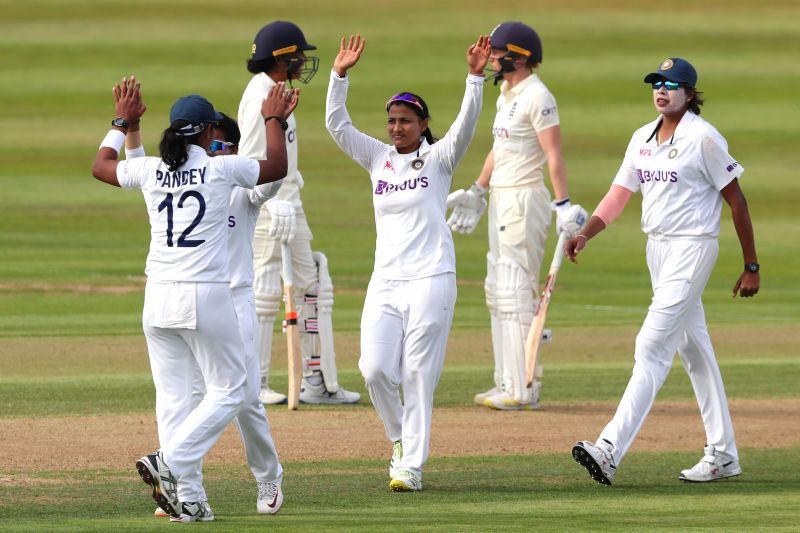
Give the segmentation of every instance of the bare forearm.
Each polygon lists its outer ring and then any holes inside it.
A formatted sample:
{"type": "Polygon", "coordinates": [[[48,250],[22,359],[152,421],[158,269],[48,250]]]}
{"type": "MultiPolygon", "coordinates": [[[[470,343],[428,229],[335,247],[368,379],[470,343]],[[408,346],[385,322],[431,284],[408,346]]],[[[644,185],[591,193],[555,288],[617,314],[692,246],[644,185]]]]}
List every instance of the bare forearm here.
{"type": "Polygon", "coordinates": [[[734,226],[742,248],[743,258],[745,263],[758,263],[754,238],[754,233],[745,197],[741,196],[740,200],[731,204],[732,215],[734,226]]]}
{"type": "Polygon", "coordinates": [[[258,185],[280,179],[286,176],[288,168],[287,154],[285,142],[284,130],[281,129],[281,123],[277,120],[272,119],[265,122],[267,145],[266,161],[261,162],[262,171],[259,177],[258,185]]]}
{"type": "Polygon", "coordinates": [[[494,164],[494,160],[493,151],[490,150],[485,161],[481,171],[476,181],[478,185],[484,188],[488,188],[493,170],[494,164]]]}
{"type": "Polygon", "coordinates": [[[566,167],[563,158],[560,153],[552,157],[548,158],[548,169],[555,199],[558,200],[568,198],[569,194],[566,171],[566,167]]]}
{"type": "Polygon", "coordinates": [[[605,229],[606,225],[601,218],[596,216],[592,216],[589,221],[584,228],[580,231],[579,235],[583,235],[587,241],[591,239],[605,229]]]}

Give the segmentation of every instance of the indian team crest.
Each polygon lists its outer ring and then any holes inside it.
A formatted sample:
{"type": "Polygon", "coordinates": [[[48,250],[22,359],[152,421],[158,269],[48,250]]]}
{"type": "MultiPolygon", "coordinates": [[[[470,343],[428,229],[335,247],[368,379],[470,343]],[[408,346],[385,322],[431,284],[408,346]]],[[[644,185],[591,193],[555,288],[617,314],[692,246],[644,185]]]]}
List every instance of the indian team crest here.
{"type": "Polygon", "coordinates": [[[675,147],[668,152],[668,157],[669,159],[673,159],[678,155],[678,151],[675,147]]]}
{"type": "Polygon", "coordinates": [[[668,70],[672,68],[673,66],[673,60],[668,58],[663,61],[659,68],[662,71],[668,70]]]}
{"type": "Polygon", "coordinates": [[[411,163],[412,168],[415,170],[420,170],[424,165],[424,160],[420,158],[415,158],[411,163]]]}

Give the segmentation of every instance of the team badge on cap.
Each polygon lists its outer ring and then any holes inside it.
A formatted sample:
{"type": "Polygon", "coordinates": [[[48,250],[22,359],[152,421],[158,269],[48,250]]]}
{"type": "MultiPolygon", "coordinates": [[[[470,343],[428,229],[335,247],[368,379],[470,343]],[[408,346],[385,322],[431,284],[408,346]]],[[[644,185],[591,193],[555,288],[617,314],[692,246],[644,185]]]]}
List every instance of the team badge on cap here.
{"type": "Polygon", "coordinates": [[[673,63],[672,59],[669,59],[669,58],[664,60],[660,66],[660,70],[662,70],[662,71],[671,69],[673,67],[673,63]]]}
{"type": "Polygon", "coordinates": [[[420,158],[415,158],[411,163],[412,168],[415,170],[420,170],[424,165],[424,160],[420,158]]]}

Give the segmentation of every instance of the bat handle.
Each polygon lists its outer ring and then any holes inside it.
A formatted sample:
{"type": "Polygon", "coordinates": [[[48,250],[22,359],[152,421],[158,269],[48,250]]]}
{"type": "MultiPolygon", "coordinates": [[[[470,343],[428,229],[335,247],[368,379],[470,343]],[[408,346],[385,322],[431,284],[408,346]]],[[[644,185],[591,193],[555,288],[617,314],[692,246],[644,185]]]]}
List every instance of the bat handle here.
{"type": "Polygon", "coordinates": [[[559,269],[563,261],[564,255],[564,247],[565,243],[568,239],[566,233],[562,231],[559,235],[554,254],[553,260],[551,264],[551,270],[554,268],[559,269]]]}

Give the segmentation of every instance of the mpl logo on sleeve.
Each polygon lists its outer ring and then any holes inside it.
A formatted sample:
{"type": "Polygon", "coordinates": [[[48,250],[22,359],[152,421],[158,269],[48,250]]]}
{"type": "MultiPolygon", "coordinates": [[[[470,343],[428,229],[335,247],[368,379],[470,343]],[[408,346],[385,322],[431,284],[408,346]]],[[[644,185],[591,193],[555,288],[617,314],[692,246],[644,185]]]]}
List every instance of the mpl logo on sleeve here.
{"type": "Polygon", "coordinates": [[[731,172],[732,171],[739,166],[738,162],[734,161],[734,162],[726,167],[727,172],[731,172]]]}

